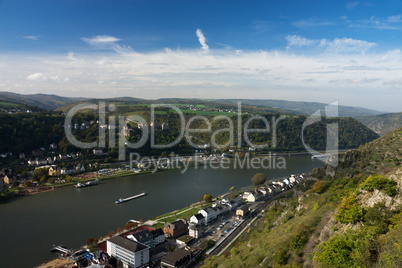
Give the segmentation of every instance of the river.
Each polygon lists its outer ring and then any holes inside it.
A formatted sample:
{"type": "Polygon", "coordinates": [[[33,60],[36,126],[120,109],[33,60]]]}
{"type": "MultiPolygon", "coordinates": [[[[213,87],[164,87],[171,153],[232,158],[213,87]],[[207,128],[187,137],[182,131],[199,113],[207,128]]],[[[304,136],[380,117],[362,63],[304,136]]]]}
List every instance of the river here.
{"type": "Polygon", "coordinates": [[[111,231],[123,226],[130,219],[142,219],[146,220],[173,210],[182,208],[189,204],[197,202],[199,197],[208,194],[215,196],[226,193],[232,185],[238,189],[251,184],[251,177],[258,172],[266,173],[268,180],[311,171],[312,168],[320,167],[324,164],[318,160],[313,160],[308,156],[292,156],[284,158],[286,162],[286,169],[269,169],[263,170],[231,168],[227,169],[199,168],[191,168],[182,174],[180,170],[173,170],[149,174],[134,175],[105,181],[96,186],[78,189],[71,187],[65,187],[52,191],[31,196],[22,197],[0,205],[0,252],[2,267],[32,267],[55,257],[49,250],[53,244],[61,244],[71,248],[75,248],[85,244],[89,237],[98,237],[107,235],[111,231]],[[121,197],[125,198],[137,194],[143,191],[147,192],[147,196],[125,203],[117,205],[113,202],[121,197]]]}

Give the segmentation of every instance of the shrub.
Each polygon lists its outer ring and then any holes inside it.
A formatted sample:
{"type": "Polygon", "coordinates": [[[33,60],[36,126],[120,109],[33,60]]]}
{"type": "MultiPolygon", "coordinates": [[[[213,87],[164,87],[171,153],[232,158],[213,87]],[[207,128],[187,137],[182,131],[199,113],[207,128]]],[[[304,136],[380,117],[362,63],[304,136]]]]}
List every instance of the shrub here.
{"type": "Polygon", "coordinates": [[[366,267],[371,266],[377,260],[378,248],[376,241],[372,239],[372,234],[366,230],[360,231],[351,231],[351,230],[341,235],[335,235],[326,242],[318,246],[318,250],[315,256],[315,260],[322,263],[326,267],[366,267]]]}
{"type": "Polygon", "coordinates": [[[328,189],[329,183],[325,181],[320,180],[315,183],[314,183],[313,187],[313,191],[320,194],[325,192],[328,189]]]}
{"type": "Polygon", "coordinates": [[[382,234],[386,233],[389,229],[388,227],[391,223],[391,219],[394,214],[394,213],[386,208],[385,203],[377,203],[372,207],[367,209],[367,211],[364,218],[365,218],[365,222],[367,225],[374,226],[377,232],[377,233],[382,234]]]}
{"type": "Polygon", "coordinates": [[[370,175],[360,186],[360,188],[371,192],[377,189],[384,192],[385,193],[390,196],[394,196],[397,192],[396,184],[397,184],[394,180],[388,179],[381,175],[370,175]]]}
{"type": "Polygon", "coordinates": [[[364,212],[361,206],[357,203],[356,198],[352,193],[349,197],[344,197],[342,202],[338,207],[338,211],[336,215],[334,216],[336,220],[342,223],[355,223],[355,222],[363,220],[364,212]]]}
{"type": "Polygon", "coordinates": [[[284,248],[279,248],[274,254],[272,257],[272,258],[274,262],[277,266],[281,266],[286,265],[289,258],[289,254],[287,248],[282,247],[284,248]]]}
{"type": "Polygon", "coordinates": [[[308,241],[311,230],[309,227],[304,225],[305,224],[301,224],[297,226],[296,234],[291,240],[290,245],[290,249],[293,250],[299,249],[303,249],[305,245],[308,241]]]}

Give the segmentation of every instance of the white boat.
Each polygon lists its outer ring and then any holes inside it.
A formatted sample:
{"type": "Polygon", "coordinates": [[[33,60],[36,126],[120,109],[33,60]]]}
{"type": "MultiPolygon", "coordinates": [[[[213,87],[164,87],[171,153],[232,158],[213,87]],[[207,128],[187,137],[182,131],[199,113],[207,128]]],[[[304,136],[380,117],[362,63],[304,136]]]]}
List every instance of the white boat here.
{"type": "Polygon", "coordinates": [[[117,200],[116,199],[115,203],[118,204],[125,202],[124,199],[121,198],[117,200]]]}
{"type": "Polygon", "coordinates": [[[74,186],[77,188],[82,188],[84,187],[97,185],[99,184],[99,180],[97,179],[93,181],[89,181],[85,183],[78,183],[74,186]]]}
{"type": "Polygon", "coordinates": [[[122,199],[124,198],[121,198],[115,201],[116,204],[118,204],[132,200],[138,198],[142,197],[148,194],[144,193],[146,192],[142,192],[142,193],[137,195],[126,198],[122,199]]]}
{"type": "Polygon", "coordinates": [[[311,156],[311,159],[320,158],[326,158],[331,156],[327,154],[318,154],[320,155],[315,155],[311,156]]]}

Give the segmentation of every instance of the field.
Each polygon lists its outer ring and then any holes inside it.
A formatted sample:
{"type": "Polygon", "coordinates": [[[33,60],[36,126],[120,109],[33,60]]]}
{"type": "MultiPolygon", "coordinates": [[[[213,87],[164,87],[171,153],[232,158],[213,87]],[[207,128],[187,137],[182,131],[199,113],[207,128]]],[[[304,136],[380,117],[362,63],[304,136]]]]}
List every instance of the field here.
{"type": "Polygon", "coordinates": [[[21,107],[21,104],[12,103],[8,102],[1,102],[0,100],[0,107],[21,107]]]}

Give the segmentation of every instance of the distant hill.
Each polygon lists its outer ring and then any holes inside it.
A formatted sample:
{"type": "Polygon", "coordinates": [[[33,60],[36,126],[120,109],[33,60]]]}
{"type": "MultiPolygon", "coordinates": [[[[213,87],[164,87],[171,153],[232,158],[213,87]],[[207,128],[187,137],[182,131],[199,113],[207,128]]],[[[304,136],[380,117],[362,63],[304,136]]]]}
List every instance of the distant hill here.
{"type": "MultiPolygon", "coordinates": [[[[315,102],[289,101],[282,100],[258,99],[218,99],[214,101],[236,104],[239,100],[244,104],[256,106],[263,106],[292,111],[299,114],[309,115],[312,114],[318,110],[325,108],[327,104],[315,102]]],[[[378,115],[384,113],[378,111],[364,108],[347,106],[339,106],[339,117],[354,117],[361,116],[378,115]]]]}
{"type": "Polygon", "coordinates": [[[384,135],[386,133],[391,131],[402,127],[402,113],[388,113],[390,114],[385,114],[372,116],[356,117],[357,121],[358,120],[375,132],[380,135],[384,135]]]}
{"type": "MultiPolygon", "coordinates": [[[[250,108],[255,107],[257,110],[272,113],[291,114],[308,115],[312,114],[318,110],[324,108],[328,104],[313,102],[303,102],[279,100],[260,99],[195,99],[173,98],[166,98],[155,100],[151,100],[129,97],[122,97],[101,99],[95,98],[91,99],[87,98],[82,98],[64,97],[56,95],[42,94],[20,94],[9,92],[0,92],[0,101],[7,102],[12,102],[23,103],[28,105],[35,106],[48,110],[56,110],[56,109],[65,111],[72,106],[68,105],[86,101],[97,101],[101,100],[106,101],[113,101],[131,103],[187,103],[199,105],[206,104],[221,106],[226,105],[236,106],[239,101],[250,108]]],[[[370,116],[384,114],[381,112],[359,107],[339,106],[339,117],[351,117],[370,116]]]]}
{"type": "Polygon", "coordinates": [[[48,110],[54,110],[60,107],[71,103],[75,103],[86,99],[84,98],[77,98],[63,97],[55,95],[41,94],[20,94],[9,92],[0,92],[0,101],[7,102],[13,102],[22,103],[33,106],[48,110]]]}

